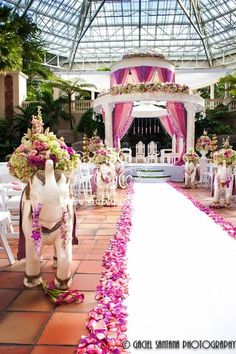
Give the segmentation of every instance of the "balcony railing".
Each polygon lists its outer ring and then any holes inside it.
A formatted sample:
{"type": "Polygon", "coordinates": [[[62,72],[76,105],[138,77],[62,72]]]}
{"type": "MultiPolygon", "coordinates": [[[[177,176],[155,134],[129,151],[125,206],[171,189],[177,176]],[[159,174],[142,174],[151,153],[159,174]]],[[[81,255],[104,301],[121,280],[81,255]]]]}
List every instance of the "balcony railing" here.
{"type": "MultiPolygon", "coordinates": [[[[75,100],[77,101],[72,101],[72,113],[82,113],[93,107],[93,101],[91,100],[75,100]]],[[[24,108],[28,107],[30,103],[36,103],[39,105],[43,103],[41,102],[24,101],[22,105],[23,109],[24,108]]],[[[65,105],[66,110],[68,110],[67,105],[65,105]]]]}
{"type": "Polygon", "coordinates": [[[221,104],[228,107],[228,110],[229,112],[236,111],[236,99],[232,99],[226,98],[227,99],[222,98],[218,98],[216,99],[205,99],[205,105],[206,109],[214,109],[221,104]]]}
{"type": "MultiPolygon", "coordinates": [[[[236,99],[232,99],[226,98],[227,99],[220,98],[216,98],[218,99],[205,99],[205,105],[206,109],[215,109],[218,105],[223,104],[224,106],[228,106],[228,110],[229,112],[236,111],[236,99]]],[[[72,113],[82,113],[93,107],[93,101],[91,100],[75,100],[77,101],[72,101],[72,113]]],[[[22,107],[24,108],[28,106],[32,101],[24,101],[22,107]]],[[[38,103],[40,106],[40,102],[35,102],[33,103],[38,103]]]]}

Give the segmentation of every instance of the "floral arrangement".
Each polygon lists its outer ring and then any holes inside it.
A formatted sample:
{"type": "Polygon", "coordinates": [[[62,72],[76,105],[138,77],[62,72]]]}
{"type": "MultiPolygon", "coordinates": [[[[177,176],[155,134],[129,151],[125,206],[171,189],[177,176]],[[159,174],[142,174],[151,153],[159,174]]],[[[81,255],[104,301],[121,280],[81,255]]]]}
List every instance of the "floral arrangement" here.
{"type": "Polygon", "coordinates": [[[99,302],[89,313],[89,319],[86,326],[90,334],[81,337],[76,353],[79,354],[92,353],[103,354],[117,354],[126,352],[123,347],[127,339],[127,308],[124,302],[128,295],[128,285],[129,277],[127,273],[127,265],[126,252],[132,225],[132,205],[133,187],[130,183],[127,193],[127,198],[123,204],[120,217],[117,223],[117,229],[115,236],[105,254],[103,260],[104,271],[101,278],[100,283],[97,287],[95,299],[99,302]]]}
{"type": "Polygon", "coordinates": [[[94,152],[99,150],[103,147],[104,147],[103,141],[100,138],[97,134],[97,131],[95,130],[92,137],[89,141],[89,150],[90,152],[94,152]]]}
{"type": "Polygon", "coordinates": [[[197,139],[196,148],[196,150],[200,152],[202,150],[204,150],[208,152],[209,151],[212,149],[212,143],[211,139],[207,136],[207,133],[204,129],[203,135],[197,139]]]}
{"type": "Polygon", "coordinates": [[[106,91],[102,91],[99,95],[99,97],[103,96],[107,94],[116,95],[135,93],[155,92],[172,93],[178,93],[189,94],[189,87],[186,85],[182,85],[174,83],[173,83],[151,82],[153,83],[145,83],[133,84],[129,83],[129,84],[122,86],[124,85],[113,86],[110,90],[106,91]]]}
{"type": "Polygon", "coordinates": [[[184,153],[183,160],[186,162],[192,162],[197,163],[199,159],[199,158],[198,154],[193,150],[195,149],[189,149],[189,150],[185,155],[184,153]]]}
{"type": "Polygon", "coordinates": [[[223,164],[223,161],[226,161],[226,164],[230,164],[235,165],[236,163],[236,151],[231,148],[233,147],[229,145],[229,141],[227,138],[223,143],[222,149],[221,149],[213,154],[213,160],[217,165],[222,164],[223,164]]]}
{"type": "Polygon", "coordinates": [[[8,167],[11,175],[22,180],[26,181],[40,169],[43,170],[45,167],[45,163],[47,159],[52,159],[54,162],[54,169],[70,172],[75,169],[76,169],[78,161],[78,156],[72,148],[66,145],[63,138],[58,139],[51,131],[50,133],[48,127],[44,132],[43,126],[43,122],[40,110],[38,107],[38,115],[32,117],[32,128],[28,130],[27,134],[25,134],[21,141],[21,144],[13,153],[8,163],[8,167]]]}
{"type": "Polygon", "coordinates": [[[102,147],[102,148],[93,153],[95,154],[94,155],[92,159],[92,162],[96,164],[106,163],[111,162],[116,163],[118,159],[118,154],[115,149],[102,147]]]}
{"type": "Polygon", "coordinates": [[[122,58],[125,59],[137,58],[142,57],[152,57],[156,58],[165,59],[165,56],[163,54],[152,52],[133,52],[135,53],[130,53],[124,54],[122,58]]]}

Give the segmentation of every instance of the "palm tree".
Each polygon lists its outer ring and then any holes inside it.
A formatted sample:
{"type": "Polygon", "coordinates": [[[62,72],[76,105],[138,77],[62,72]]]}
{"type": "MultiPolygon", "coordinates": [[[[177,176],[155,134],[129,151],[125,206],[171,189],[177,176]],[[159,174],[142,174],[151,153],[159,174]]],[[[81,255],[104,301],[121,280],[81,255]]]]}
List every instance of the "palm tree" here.
{"type": "Polygon", "coordinates": [[[89,92],[85,90],[85,88],[94,87],[96,87],[92,84],[84,83],[79,82],[79,80],[73,81],[66,80],[59,78],[48,83],[54,88],[57,88],[64,92],[64,93],[67,98],[68,109],[69,115],[70,125],[71,129],[73,129],[74,117],[73,119],[72,110],[72,94],[77,93],[80,99],[86,98],[90,96],[89,92]]]}
{"type": "Polygon", "coordinates": [[[225,90],[229,91],[230,95],[232,96],[236,96],[236,73],[232,73],[234,74],[230,74],[226,76],[225,77],[220,79],[220,82],[223,84],[227,84],[228,86],[229,87],[225,90]]]}

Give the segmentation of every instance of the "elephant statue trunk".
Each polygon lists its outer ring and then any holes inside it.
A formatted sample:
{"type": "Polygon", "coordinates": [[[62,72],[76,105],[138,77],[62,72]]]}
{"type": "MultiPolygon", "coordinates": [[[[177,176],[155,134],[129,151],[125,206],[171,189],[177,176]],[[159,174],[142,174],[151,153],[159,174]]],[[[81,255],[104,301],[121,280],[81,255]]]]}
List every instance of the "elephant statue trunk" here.
{"type": "Polygon", "coordinates": [[[57,271],[54,282],[56,287],[62,289],[66,289],[70,286],[71,282],[72,246],[72,236],[74,221],[74,215],[73,200],[70,194],[69,178],[61,171],[54,171],[53,160],[47,160],[45,166],[45,171],[38,171],[32,178],[29,184],[30,191],[29,195],[25,192],[22,198],[21,208],[22,212],[22,229],[25,236],[26,246],[26,273],[24,279],[24,285],[28,287],[34,287],[40,285],[42,281],[40,274],[40,262],[42,249],[44,245],[53,245],[56,252],[57,266],[57,271]],[[38,239],[35,239],[34,235],[35,225],[37,230],[38,239]],[[54,176],[59,172],[58,181],[54,176]],[[34,220],[36,214],[39,220],[34,220]],[[34,212],[38,209],[38,214],[34,212]],[[39,248],[38,253],[35,252],[39,248]]]}

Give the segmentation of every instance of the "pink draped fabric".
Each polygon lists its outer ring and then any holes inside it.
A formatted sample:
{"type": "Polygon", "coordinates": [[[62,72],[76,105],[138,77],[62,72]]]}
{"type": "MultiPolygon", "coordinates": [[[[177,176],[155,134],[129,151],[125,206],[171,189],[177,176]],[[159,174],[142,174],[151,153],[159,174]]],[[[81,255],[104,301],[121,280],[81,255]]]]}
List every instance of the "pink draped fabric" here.
{"type": "Polygon", "coordinates": [[[175,135],[178,136],[178,132],[175,126],[171,120],[171,119],[168,115],[166,116],[162,116],[160,117],[160,121],[163,127],[166,132],[171,138],[175,135]]]}
{"type": "Polygon", "coordinates": [[[161,82],[175,82],[175,76],[174,72],[166,68],[159,68],[158,66],[157,70],[159,79],[161,82]]]}
{"type": "Polygon", "coordinates": [[[132,123],[133,119],[132,115],[131,117],[133,104],[132,102],[128,102],[126,103],[119,103],[115,105],[114,113],[113,118],[113,143],[115,148],[117,148],[119,144],[119,142],[124,136],[130,127],[132,123]]]}
{"type": "Polygon", "coordinates": [[[133,81],[134,83],[149,82],[153,81],[154,76],[156,72],[156,67],[148,66],[139,66],[141,67],[136,67],[130,68],[130,73],[131,71],[133,81]]]}
{"type": "Polygon", "coordinates": [[[115,85],[122,85],[127,83],[127,79],[129,72],[129,68],[122,68],[112,73],[110,77],[110,81],[111,87],[115,85]]]}
{"type": "Polygon", "coordinates": [[[184,142],[183,147],[183,151],[181,152],[181,156],[185,153],[186,149],[186,145],[187,125],[187,115],[183,103],[172,102],[168,102],[167,105],[167,109],[174,124],[177,129],[177,138],[182,137],[184,142]]]}

